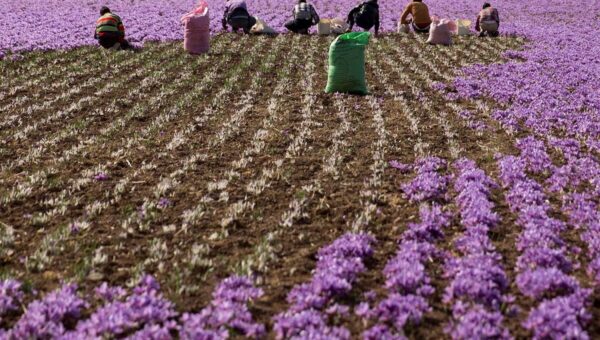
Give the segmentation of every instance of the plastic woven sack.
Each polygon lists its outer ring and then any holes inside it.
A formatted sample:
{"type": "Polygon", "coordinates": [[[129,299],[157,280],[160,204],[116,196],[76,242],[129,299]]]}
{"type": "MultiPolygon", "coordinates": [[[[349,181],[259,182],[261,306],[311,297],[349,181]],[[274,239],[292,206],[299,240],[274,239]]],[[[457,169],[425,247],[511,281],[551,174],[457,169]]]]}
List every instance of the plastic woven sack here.
{"type": "Polygon", "coordinates": [[[366,32],[352,32],[338,36],[332,43],[329,50],[329,59],[328,82],[325,92],[330,93],[338,92],[364,95],[368,93],[365,76],[365,49],[369,42],[370,37],[370,33],[366,32]]]}
{"type": "Polygon", "coordinates": [[[331,19],[321,19],[317,26],[317,33],[320,35],[329,35],[332,33],[331,28],[331,19]]]}
{"type": "Polygon", "coordinates": [[[406,24],[402,24],[399,20],[397,27],[397,33],[401,33],[406,34],[410,33],[410,25],[406,24]]]}
{"type": "Polygon", "coordinates": [[[184,26],[184,49],[191,54],[199,54],[208,53],[210,46],[210,19],[208,5],[200,5],[200,6],[182,17],[181,21],[184,26]],[[199,10],[201,6],[202,11],[199,10]]]}
{"type": "Polygon", "coordinates": [[[469,35],[471,34],[470,27],[472,23],[470,20],[466,19],[457,19],[456,22],[457,30],[457,34],[460,36],[469,35]]]}
{"type": "Polygon", "coordinates": [[[321,19],[317,26],[317,33],[320,35],[343,34],[347,29],[348,25],[343,19],[337,18],[331,19],[321,19]]]}
{"type": "Polygon", "coordinates": [[[269,34],[273,35],[277,34],[277,31],[269,26],[270,25],[267,25],[265,21],[257,17],[255,17],[256,21],[256,24],[250,29],[250,33],[255,34],[269,34]]]}
{"type": "Polygon", "coordinates": [[[457,31],[457,27],[455,22],[447,19],[441,19],[435,18],[431,24],[429,37],[427,43],[435,45],[437,44],[446,45],[452,45],[452,33],[457,31]]]}

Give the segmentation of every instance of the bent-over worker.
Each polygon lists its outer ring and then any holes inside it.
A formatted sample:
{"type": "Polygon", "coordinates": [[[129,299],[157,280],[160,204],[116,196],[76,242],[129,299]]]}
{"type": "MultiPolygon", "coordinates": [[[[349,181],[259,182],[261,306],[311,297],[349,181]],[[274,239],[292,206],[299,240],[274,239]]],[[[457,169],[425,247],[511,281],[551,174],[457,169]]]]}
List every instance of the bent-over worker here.
{"type": "Polygon", "coordinates": [[[430,15],[428,6],[421,1],[423,0],[414,0],[407,5],[403,12],[401,16],[401,24],[406,25],[411,25],[413,29],[416,33],[429,33],[430,27],[432,21],[430,15]]]}
{"type": "Polygon", "coordinates": [[[368,0],[359,5],[352,9],[348,15],[347,20],[348,26],[349,24],[348,32],[352,31],[354,24],[362,28],[367,31],[374,27],[375,29],[375,35],[378,35],[380,26],[379,11],[378,0],[368,0]]]}
{"type": "Polygon", "coordinates": [[[256,24],[256,19],[249,14],[247,7],[246,2],[242,0],[231,0],[227,1],[222,21],[223,30],[226,31],[227,29],[227,25],[231,26],[232,30],[236,32],[241,28],[246,34],[250,33],[251,28],[256,24]]]}
{"type": "Polygon", "coordinates": [[[478,15],[476,21],[476,31],[480,32],[480,37],[486,36],[486,34],[492,37],[497,37],[499,34],[499,30],[498,32],[500,22],[498,10],[490,5],[489,3],[484,3],[483,8],[478,15]]]}
{"type": "Polygon", "coordinates": [[[295,33],[308,34],[308,29],[313,26],[319,23],[320,19],[315,9],[312,4],[307,3],[306,0],[299,0],[297,4],[294,6],[293,13],[293,20],[288,21],[285,26],[288,30],[295,33]]]}
{"type": "Polygon", "coordinates": [[[120,17],[112,12],[108,7],[104,6],[100,10],[100,17],[96,22],[96,26],[94,38],[98,40],[99,44],[106,49],[112,48],[119,49],[117,48],[125,49],[130,48],[129,44],[125,38],[125,29],[120,17]]]}

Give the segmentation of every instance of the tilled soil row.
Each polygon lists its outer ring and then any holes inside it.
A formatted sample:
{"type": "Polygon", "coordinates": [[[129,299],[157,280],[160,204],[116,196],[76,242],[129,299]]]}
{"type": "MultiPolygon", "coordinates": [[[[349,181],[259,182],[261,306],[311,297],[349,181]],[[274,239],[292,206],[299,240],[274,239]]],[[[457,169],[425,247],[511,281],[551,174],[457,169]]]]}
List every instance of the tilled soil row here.
{"type": "MultiPolygon", "coordinates": [[[[83,209],[86,205],[106,196],[106,190],[114,184],[118,184],[120,179],[135,171],[133,164],[140,166],[150,161],[149,154],[139,151],[146,150],[153,152],[157,150],[149,145],[139,144],[131,154],[121,154],[116,159],[110,155],[123,148],[131,148],[135,146],[122,144],[131,136],[135,136],[138,131],[155,118],[158,113],[164,112],[168,113],[169,107],[174,107],[177,111],[178,98],[193,88],[193,81],[188,85],[188,90],[174,92],[170,92],[170,97],[164,98],[169,100],[160,101],[159,106],[141,108],[146,112],[142,120],[133,121],[123,126],[124,130],[120,131],[120,134],[111,136],[111,140],[116,142],[99,144],[97,149],[87,149],[88,161],[79,162],[75,164],[69,163],[69,172],[61,172],[63,182],[70,184],[81,174],[86,167],[93,169],[94,165],[105,163],[109,165],[107,169],[114,178],[90,186],[87,190],[69,193],[69,200],[74,202],[75,206],[65,214],[60,215],[49,223],[47,230],[52,230],[79,216],[85,216],[83,209]]],[[[21,203],[30,207],[24,211],[37,211],[44,208],[43,201],[54,195],[55,189],[44,187],[46,191],[37,196],[35,200],[29,200],[21,203]]],[[[157,136],[149,139],[152,143],[167,143],[176,129],[169,129],[169,125],[163,125],[161,134],[155,130],[157,136]]],[[[222,83],[215,86],[208,86],[209,90],[215,93],[221,88],[222,83]]],[[[37,243],[30,239],[27,243],[28,249],[35,249],[37,243]]],[[[193,120],[195,111],[193,106],[186,109],[190,109],[188,119],[193,120]]],[[[164,86],[155,88],[155,95],[146,94],[147,98],[153,98],[164,86]]],[[[177,120],[170,122],[176,127],[185,120],[177,120]]],[[[18,218],[25,218],[13,212],[11,216],[18,218]]],[[[27,223],[18,223],[14,224],[27,228],[27,223]]],[[[239,56],[234,54],[234,60],[239,56]]],[[[217,55],[213,58],[222,58],[217,55]]],[[[205,95],[210,97],[210,92],[205,95]]],[[[225,78],[216,78],[218,79],[225,80],[225,78]]],[[[117,212],[123,209],[116,209],[117,212]]],[[[152,137],[149,135],[144,138],[152,137]]],[[[204,63],[208,65],[208,61],[204,63]]]]}

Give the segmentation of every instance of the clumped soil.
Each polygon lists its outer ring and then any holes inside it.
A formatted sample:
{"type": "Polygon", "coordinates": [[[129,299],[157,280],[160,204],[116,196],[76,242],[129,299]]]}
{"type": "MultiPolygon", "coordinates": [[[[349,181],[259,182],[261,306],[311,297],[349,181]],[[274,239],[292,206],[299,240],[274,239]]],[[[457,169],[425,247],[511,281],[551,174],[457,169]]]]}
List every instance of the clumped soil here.
{"type": "MultiPolygon", "coordinates": [[[[14,227],[17,239],[9,245],[10,253],[0,258],[0,273],[25,281],[41,293],[58,287],[63,280],[75,280],[88,292],[101,281],[125,286],[143,272],[155,275],[180,311],[196,311],[209,303],[213,289],[220,280],[242,270],[240,264],[256,258],[256,251],[267,244],[269,258],[261,265],[250,265],[266,295],[251,306],[256,319],[269,325],[273,316],[287,309],[286,295],[294,285],[309,281],[318,250],[349,230],[369,202],[377,208],[365,230],[377,237],[374,257],[367,262],[368,271],[361,276],[352,293],[342,301],[352,307],[363,301],[363,294],[374,290],[380,299],[386,294],[382,269],[395,252],[399,240],[408,223],[418,221],[418,206],[405,200],[399,188],[412,177],[387,166],[375,187],[366,186],[372,175],[378,136],[369,102],[375,96],[384,118],[384,159],[410,163],[428,154],[452,161],[456,157],[470,157],[493,178],[497,178],[494,153],[514,153],[514,136],[506,133],[471,101],[460,100],[451,108],[445,96],[431,87],[432,82],[444,82],[457,74],[458,67],[476,63],[506,62],[501,56],[503,51],[520,48],[524,41],[514,38],[480,39],[473,37],[458,38],[452,47],[428,46],[422,37],[386,35],[371,41],[367,55],[368,96],[328,95],[323,93],[327,80],[327,53],[332,37],[244,37],[232,34],[216,36],[211,54],[201,57],[186,56],[178,43],[150,45],[135,54],[123,53],[86,74],[85,66],[103,59],[105,51],[88,48],[69,52],[29,55],[22,61],[2,65],[19,91],[0,97],[0,106],[19,110],[48,101],[50,105],[20,118],[17,124],[0,126],[2,200],[21,185],[31,186],[31,192],[0,206],[0,223],[14,227]],[[104,90],[105,81],[69,97],[51,101],[59,93],[29,79],[44,76],[35,63],[44,64],[47,80],[58,81],[68,76],[68,89],[118,68],[111,80],[118,86],[104,90]],[[109,177],[63,193],[85,174],[101,165],[109,177]],[[49,249],[45,265],[41,270],[28,270],[24,264],[38,249],[49,249]],[[89,223],[89,228],[69,233],[54,246],[47,247],[52,234],[83,221],[89,223]],[[458,113],[469,110],[488,127],[482,131],[472,130],[458,113]],[[90,97],[62,119],[45,123],[43,119],[86,97],[90,97]],[[188,264],[195,245],[206,247],[200,256],[211,264],[192,267],[188,264]],[[121,127],[106,135],[102,129],[128,112],[137,113],[121,127]],[[301,212],[287,228],[280,223],[295,201],[301,203],[301,212]],[[228,224],[221,223],[236,202],[251,202],[228,224]],[[182,229],[186,212],[199,207],[203,213],[187,229],[182,229]],[[22,166],[10,166],[42,144],[44,152],[22,166]],[[91,140],[67,162],[55,161],[84,140],[91,140]],[[176,116],[151,130],[144,130],[158,117],[168,113],[176,116]],[[256,194],[247,187],[264,177],[266,186],[256,194]],[[23,139],[12,138],[16,132],[38,123],[23,139]],[[90,215],[86,209],[96,202],[105,206],[98,214],[90,215]],[[212,70],[216,73],[208,87],[197,83],[212,70]],[[144,221],[125,230],[122,222],[132,218],[144,221]],[[143,211],[142,205],[162,201],[164,206],[143,211]],[[41,223],[34,217],[62,208],[41,223]],[[226,180],[225,186],[209,192],[209,184],[226,180]],[[186,141],[169,150],[168,145],[182,136],[186,141]],[[334,159],[335,174],[325,168],[329,159],[334,159]],[[43,172],[42,180],[33,181],[29,176],[43,172]],[[259,139],[262,144],[257,152],[249,152],[259,139]],[[163,71],[167,79],[151,84],[163,71]],[[303,77],[310,77],[311,88],[304,87],[303,77]],[[365,189],[376,193],[372,196],[360,196],[365,189]],[[105,261],[95,259],[98,252],[107,256],[105,261]],[[418,119],[417,132],[409,117],[418,119]],[[297,150],[291,147],[299,140],[303,141],[297,150]],[[272,94],[283,86],[282,95],[272,94]],[[246,165],[234,167],[241,159],[246,165]],[[194,93],[193,101],[183,100],[194,93]],[[166,180],[167,190],[159,189],[166,180]],[[76,131],[64,137],[69,128],[76,131]],[[377,74],[387,75],[387,82],[377,74]],[[176,83],[187,76],[189,81],[176,83]]],[[[433,308],[421,325],[408,325],[406,335],[417,340],[445,338],[444,328],[450,320],[450,306],[442,302],[443,289],[448,285],[441,263],[431,263],[428,268],[437,292],[429,301],[433,308]]],[[[501,190],[492,197],[503,223],[491,237],[502,257],[508,276],[513,279],[517,254],[515,243],[519,230],[506,204],[501,190]]],[[[457,218],[438,247],[452,251],[452,240],[463,231],[457,218]]],[[[358,336],[367,326],[353,315],[338,321],[358,336]]],[[[506,325],[518,338],[530,336],[519,326],[525,315],[506,319],[506,325]]],[[[535,303],[521,298],[513,284],[510,293],[517,295],[520,307],[529,309],[535,303]]],[[[499,107],[494,102],[485,101],[491,109],[499,107]]],[[[599,315],[597,299],[592,313],[599,315]]],[[[577,242],[577,235],[569,235],[569,241],[577,242]]],[[[0,125],[10,113],[0,115],[0,125]]],[[[450,201],[445,208],[456,212],[450,201]]],[[[598,336],[597,327],[589,329],[598,336]]]]}

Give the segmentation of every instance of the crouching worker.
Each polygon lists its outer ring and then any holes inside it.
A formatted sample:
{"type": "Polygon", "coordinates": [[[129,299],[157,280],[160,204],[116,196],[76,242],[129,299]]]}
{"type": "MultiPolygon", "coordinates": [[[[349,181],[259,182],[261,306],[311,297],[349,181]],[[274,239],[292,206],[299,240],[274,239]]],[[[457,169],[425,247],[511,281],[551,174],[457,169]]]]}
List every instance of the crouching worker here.
{"type": "Polygon", "coordinates": [[[429,11],[428,6],[421,1],[423,0],[413,0],[404,10],[401,16],[401,25],[411,25],[413,29],[416,33],[429,33],[430,27],[432,22],[429,11]]]}
{"type": "Polygon", "coordinates": [[[299,0],[295,6],[293,12],[293,20],[288,21],[285,26],[288,30],[295,33],[308,34],[308,29],[313,26],[319,23],[320,19],[317,13],[312,4],[307,3],[306,0],[299,0]]]}
{"type": "Polygon", "coordinates": [[[364,2],[356,7],[352,9],[348,16],[347,21],[349,27],[347,31],[350,32],[355,24],[360,27],[367,31],[374,27],[376,37],[379,33],[380,22],[379,17],[379,8],[377,0],[369,0],[364,2]]]}
{"type": "Polygon", "coordinates": [[[497,9],[492,7],[489,3],[485,3],[482,10],[479,14],[476,21],[476,31],[480,32],[480,37],[486,36],[486,34],[492,37],[497,37],[499,34],[499,30],[498,32],[500,21],[498,11],[497,9]]]}
{"type": "Polygon", "coordinates": [[[107,49],[111,48],[118,49],[127,49],[131,47],[125,38],[125,29],[120,17],[117,15],[112,13],[108,7],[105,6],[100,9],[100,17],[96,23],[95,37],[101,46],[107,49]]]}
{"type": "Polygon", "coordinates": [[[249,14],[247,7],[246,2],[241,0],[231,0],[226,3],[223,19],[222,20],[223,30],[227,32],[227,25],[231,26],[232,30],[236,33],[240,28],[245,32],[243,33],[249,34],[251,29],[256,23],[256,19],[249,14]]]}

